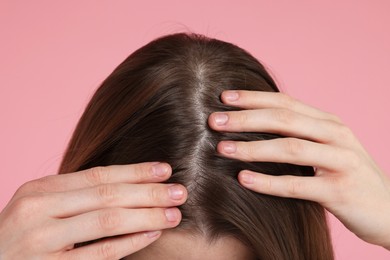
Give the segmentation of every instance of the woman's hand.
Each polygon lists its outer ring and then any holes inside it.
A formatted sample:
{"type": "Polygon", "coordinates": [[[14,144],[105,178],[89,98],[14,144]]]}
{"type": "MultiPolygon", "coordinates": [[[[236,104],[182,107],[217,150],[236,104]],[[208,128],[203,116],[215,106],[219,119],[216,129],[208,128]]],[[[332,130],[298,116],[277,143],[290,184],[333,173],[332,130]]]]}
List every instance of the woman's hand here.
{"type": "Polygon", "coordinates": [[[0,259],[4,260],[9,259],[117,259],[131,254],[145,247],[159,238],[162,229],[171,228],[177,226],[181,219],[181,212],[175,207],[185,202],[187,195],[187,191],[183,186],[176,184],[167,184],[157,183],[168,179],[171,174],[171,169],[169,165],[164,163],[142,163],[131,165],[98,167],[78,172],[61,175],[55,175],[28,182],[20,187],[9,203],[0,214],[0,259]],[[74,248],[74,244],[106,237],[109,237],[97,242],[81,247],[74,248]]]}
{"type": "Polygon", "coordinates": [[[224,156],[245,161],[257,161],[280,162],[312,166],[316,168],[316,173],[314,177],[301,177],[288,175],[282,176],[272,176],[245,170],[239,173],[238,179],[242,185],[254,191],[277,196],[311,200],[319,203],[332,213],[349,229],[362,239],[368,242],[383,246],[390,250],[390,182],[389,177],[385,175],[362,146],[349,128],[344,125],[337,117],[304,104],[282,93],[246,91],[225,91],[220,98],[225,104],[242,108],[247,110],[227,112],[219,112],[211,114],[209,118],[209,124],[214,130],[233,132],[266,132],[279,134],[289,137],[270,140],[247,142],[221,141],[216,148],[224,156]]]}

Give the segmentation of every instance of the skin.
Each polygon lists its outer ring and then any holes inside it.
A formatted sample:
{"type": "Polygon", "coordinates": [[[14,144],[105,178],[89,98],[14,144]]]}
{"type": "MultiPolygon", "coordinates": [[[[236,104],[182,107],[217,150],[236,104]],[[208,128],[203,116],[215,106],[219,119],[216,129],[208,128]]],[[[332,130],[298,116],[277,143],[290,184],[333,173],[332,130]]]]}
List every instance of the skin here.
{"type": "Polygon", "coordinates": [[[254,254],[242,243],[236,239],[231,237],[222,237],[211,243],[206,239],[204,235],[196,234],[186,230],[176,230],[172,229],[164,231],[161,237],[155,242],[149,246],[125,258],[125,260],[139,260],[160,259],[179,260],[183,259],[190,260],[213,260],[217,259],[232,260],[255,260],[256,258],[254,254]]]}
{"type": "Polygon", "coordinates": [[[224,91],[221,96],[222,101],[227,105],[243,108],[243,110],[228,112],[219,112],[211,114],[208,121],[211,128],[219,131],[240,132],[267,132],[285,135],[289,137],[271,140],[247,142],[221,141],[216,148],[224,156],[246,161],[262,161],[283,162],[301,165],[310,165],[316,168],[316,173],[314,177],[283,176],[272,176],[246,170],[240,172],[238,176],[239,181],[243,186],[256,192],[279,196],[310,200],[318,202],[334,215],[349,229],[362,239],[370,243],[380,245],[390,250],[390,179],[377,165],[360,143],[349,128],[344,125],[338,117],[307,105],[282,93],[246,91],[224,91]]]}
{"type": "MultiPolygon", "coordinates": [[[[181,215],[176,206],[183,204],[187,198],[187,191],[183,186],[158,183],[168,179],[171,174],[171,168],[167,163],[153,163],[100,167],[63,175],[54,175],[31,181],[21,186],[0,214],[0,259],[119,259],[139,251],[157,240],[161,246],[149,247],[169,254],[179,250],[169,241],[176,238],[176,243],[188,241],[186,251],[190,244],[202,249],[205,240],[169,232],[181,221],[181,215]],[[80,248],[74,248],[74,243],[102,238],[108,238],[80,248]]],[[[271,132],[289,136],[273,140],[250,142],[223,141],[218,144],[217,149],[223,156],[249,161],[272,161],[314,166],[317,171],[315,177],[271,176],[245,170],[239,173],[238,180],[245,187],[257,192],[278,196],[312,200],[318,202],[337,217],[348,228],[363,240],[390,249],[390,179],[376,164],[349,129],[337,117],[304,104],[282,93],[239,91],[225,91],[220,98],[228,105],[239,107],[244,110],[210,114],[209,126],[218,131],[230,131],[271,132]]],[[[229,248],[222,248],[222,251],[241,246],[238,240],[220,240],[216,245],[229,243],[229,248]]],[[[196,250],[200,255],[208,251],[196,250]]]]}
{"type": "Polygon", "coordinates": [[[168,179],[171,174],[171,167],[164,163],[142,163],[132,165],[99,167],[79,172],[62,175],[54,175],[31,181],[21,186],[8,204],[0,214],[0,258],[5,260],[10,259],[117,259],[131,254],[143,248],[153,242],[161,236],[161,230],[177,226],[181,219],[181,213],[175,206],[183,204],[187,197],[187,191],[183,186],[157,183],[168,179]],[[73,248],[75,243],[82,241],[87,241],[116,235],[121,235],[114,238],[108,238],[90,245],[78,248],[73,248]]]}

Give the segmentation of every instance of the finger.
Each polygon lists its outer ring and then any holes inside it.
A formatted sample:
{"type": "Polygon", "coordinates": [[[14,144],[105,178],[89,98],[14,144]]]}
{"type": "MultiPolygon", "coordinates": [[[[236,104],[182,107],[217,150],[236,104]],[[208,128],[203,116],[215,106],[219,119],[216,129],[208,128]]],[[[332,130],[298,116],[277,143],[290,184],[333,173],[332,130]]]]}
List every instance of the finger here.
{"type": "Polygon", "coordinates": [[[329,190],[321,177],[306,177],[286,175],[279,176],[275,176],[244,170],[239,173],[238,178],[240,184],[247,188],[256,192],[276,196],[310,200],[315,201],[323,204],[325,200],[330,198],[329,190]]]}
{"type": "Polygon", "coordinates": [[[224,103],[233,106],[249,109],[270,108],[270,107],[287,109],[309,116],[316,118],[330,120],[340,123],[341,121],[338,117],[334,115],[320,110],[311,106],[305,104],[297,100],[286,94],[279,92],[251,91],[243,90],[229,91],[225,91],[221,94],[221,98],[224,103]]]}
{"type": "Polygon", "coordinates": [[[337,144],[342,141],[345,145],[345,142],[353,143],[353,134],[351,130],[343,125],[332,121],[319,119],[304,115],[290,110],[277,108],[265,109],[248,110],[225,112],[217,112],[210,115],[209,120],[209,124],[214,130],[232,132],[265,132],[300,138],[323,143],[329,143],[337,144]]]}
{"type": "Polygon", "coordinates": [[[108,238],[98,242],[71,250],[65,253],[65,259],[81,259],[79,260],[88,259],[120,259],[124,257],[132,254],[138,251],[147,246],[158,239],[161,235],[161,231],[152,231],[150,232],[145,232],[133,234],[125,235],[113,238],[108,238]]]}
{"type": "Polygon", "coordinates": [[[69,218],[58,220],[57,228],[58,234],[67,234],[67,235],[59,238],[56,242],[60,249],[62,245],[66,245],[89,241],[101,238],[125,234],[142,232],[152,230],[158,230],[172,228],[178,225],[181,219],[181,213],[179,209],[175,208],[151,208],[135,209],[109,208],[86,213],[69,218]]]}
{"type": "Polygon", "coordinates": [[[59,193],[51,193],[46,197],[44,202],[50,210],[49,214],[53,217],[62,218],[73,216],[100,209],[113,207],[132,208],[163,207],[171,207],[180,205],[184,203],[187,197],[187,191],[185,187],[179,184],[158,184],[154,183],[148,184],[116,184],[105,184],[96,186],[86,189],[75,190],[59,193]],[[60,201],[63,202],[59,208],[58,206],[60,201]]]}
{"type": "Polygon", "coordinates": [[[143,163],[127,165],[116,165],[101,167],[96,167],[81,171],[72,173],[57,175],[52,175],[31,181],[25,184],[18,190],[17,195],[22,196],[28,193],[35,192],[58,192],[83,188],[90,187],[102,184],[115,183],[135,183],[160,182],[168,179],[171,174],[171,168],[168,163],[149,162],[143,163]]]}
{"type": "Polygon", "coordinates": [[[344,169],[345,162],[345,158],[350,158],[344,155],[344,151],[337,147],[317,143],[295,138],[287,137],[268,140],[246,142],[234,141],[221,141],[217,146],[217,151],[227,157],[244,161],[259,162],[272,162],[289,163],[299,165],[309,165],[314,167],[327,169],[331,171],[334,170],[344,169]]]}

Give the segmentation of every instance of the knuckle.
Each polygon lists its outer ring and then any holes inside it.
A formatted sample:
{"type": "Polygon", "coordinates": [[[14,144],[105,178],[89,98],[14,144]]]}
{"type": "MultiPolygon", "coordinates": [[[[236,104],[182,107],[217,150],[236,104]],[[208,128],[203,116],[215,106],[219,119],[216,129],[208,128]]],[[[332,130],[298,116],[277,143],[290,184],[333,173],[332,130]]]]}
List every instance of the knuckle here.
{"type": "Polygon", "coordinates": [[[284,125],[291,124],[293,120],[293,115],[289,110],[283,109],[274,109],[273,112],[273,116],[276,120],[284,125]]]}
{"type": "Polygon", "coordinates": [[[238,126],[241,126],[247,123],[249,119],[248,116],[247,111],[243,110],[245,111],[241,111],[234,113],[231,114],[235,115],[236,120],[233,121],[236,121],[237,119],[238,126]]]}
{"type": "Polygon", "coordinates": [[[265,191],[271,193],[273,193],[274,192],[273,187],[274,189],[272,178],[266,178],[263,182],[262,184],[265,191]]]}
{"type": "Polygon", "coordinates": [[[343,157],[347,163],[345,164],[348,169],[353,171],[359,169],[359,168],[361,165],[361,159],[358,154],[350,150],[346,150],[345,153],[344,157],[343,157]]]}
{"type": "Polygon", "coordinates": [[[280,101],[280,102],[282,106],[283,107],[291,109],[296,104],[296,100],[290,96],[284,93],[279,93],[280,101]]]}
{"type": "Polygon", "coordinates": [[[18,212],[22,217],[28,215],[32,213],[30,212],[34,212],[34,209],[37,209],[41,203],[41,196],[35,195],[33,196],[27,196],[21,197],[18,199],[14,201],[13,206],[16,212],[18,212]]]}
{"type": "Polygon", "coordinates": [[[100,230],[106,231],[109,232],[115,231],[119,226],[121,222],[121,216],[119,211],[111,209],[112,210],[106,210],[101,212],[98,216],[98,222],[97,224],[100,230]]]}
{"type": "Polygon", "coordinates": [[[148,176],[152,175],[152,166],[148,164],[138,164],[134,165],[134,171],[131,173],[135,175],[135,179],[139,181],[143,181],[143,180],[147,179],[148,176]]]}
{"type": "Polygon", "coordinates": [[[141,248],[143,244],[142,236],[138,235],[134,236],[132,236],[129,241],[130,247],[130,248],[134,250],[135,249],[141,248]]]}
{"type": "Polygon", "coordinates": [[[105,184],[97,186],[96,187],[96,191],[98,198],[100,198],[101,201],[105,203],[109,203],[115,200],[117,197],[118,192],[116,186],[115,186],[112,184],[105,184]]]}
{"type": "Polygon", "coordinates": [[[33,191],[34,189],[35,191],[36,184],[36,180],[31,180],[33,181],[29,181],[21,185],[17,190],[15,194],[21,195],[29,193],[33,191]]]}
{"type": "Polygon", "coordinates": [[[28,206],[28,202],[27,204],[26,199],[28,197],[22,197],[17,199],[12,203],[14,204],[12,204],[15,211],[16,212],[20,214],[21,213],[25,211],[28,206]]]}
{"type": "Polygon", "coordinates": [[[292,177],[288,179],[287,186],[287,193],[289,197],[293,197],[294,198],[299,196],[301,190],[303,190],[303,182],[302,182],[297,178],[292,177]]]}
{"type": "Polygon", "coordinates": [[[349,138],[352,134],[352,132],[349,127],[346,126],[342,124],[341,123],[338,127],[338,133],[340,138],[349,138]]]}
{"type": "Polygon", "coordinates": [[[19,194],[26,194],[36,192],[45,192],[47,186],[50,185],[51,179],[51,177],[50,176],[46,176],[41,178],[29,181],[25,183],[19,187],[16,193],[19,194]]]}
{"type": "Polygon", "coordinates": [[[238,148],[240,152],[243,161],[255,161],[256,159],[256,154],[257,148],[255,143],[250,142],[246,142],[239,145],[238,148]]]}
{"type": "Polygon", "coordinates": [[[106,183],[108,182],[109,174],[109,167],[97,166],[99,167],[94,167],[85,172],[85,176],[87,180],[90,184],[95,185],[106,183]]]}
{"type": "Polygon", "coordinates": [[[350,191],[354,188],[350,178],[346,178],[334,177],[329,179],[330,183],[331,191],[327,199],[330,203],[341,205],[345,204],[350,198],[350,191]]]}
{"type": "Polygon", "coordinates": [[[110,260],[111,259],[116,259],[118,256],[117,251],[114,245],[111,241],[104,241],[98,248],[98,254],[99,258],[110,260]]]}
{"type": "Polygon", "coordinates": [[[164,195],[161,190],[157,185],[153,185],[148,191],[148,197],[151,202],[160,202],[162,198],[164,195]]]}
{"type": "Polygon", "coordinates": [[[303,144],[297,139],[293,138],[285,138],[285,150],[289,155],[293,156],[297,155],[302,152],[303,148],[303,144]]]}

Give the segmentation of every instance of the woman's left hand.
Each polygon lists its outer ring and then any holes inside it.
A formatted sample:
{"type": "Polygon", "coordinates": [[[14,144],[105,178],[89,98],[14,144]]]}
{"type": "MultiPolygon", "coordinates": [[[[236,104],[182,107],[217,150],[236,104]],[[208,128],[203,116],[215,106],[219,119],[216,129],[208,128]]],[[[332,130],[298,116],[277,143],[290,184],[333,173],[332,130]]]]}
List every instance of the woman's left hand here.
{"type": "Polygon", "coordinates": [[[262,161],[288,163],[300,165],[309,165],[316,168],[316,173],[314,177],[290,176],[287,172],[282,176],[273,176],[246,170],[240,172],[238,178],[240,183],[247,188],[257,192],[278,196],[310,200],[318,202],[334,215],[349,229],[359,237],[367,242],[383,246],[390,250],[390,179],[377,165],[360,143],[349,128],[344,125],[338,117],[304,104],[283,93],[252,91],[225,91],[221,96],[222,101],[227,105],[239,107],[245,109],[240,111],[218,112],[211,114],[208,121],[211,128],[218,131],[237,132],[266,132],[279,134],[287,137],[268,140],[247,142],[231,141],[221,141],[216,148],[224,156],[245,161],[262,161]]]}

